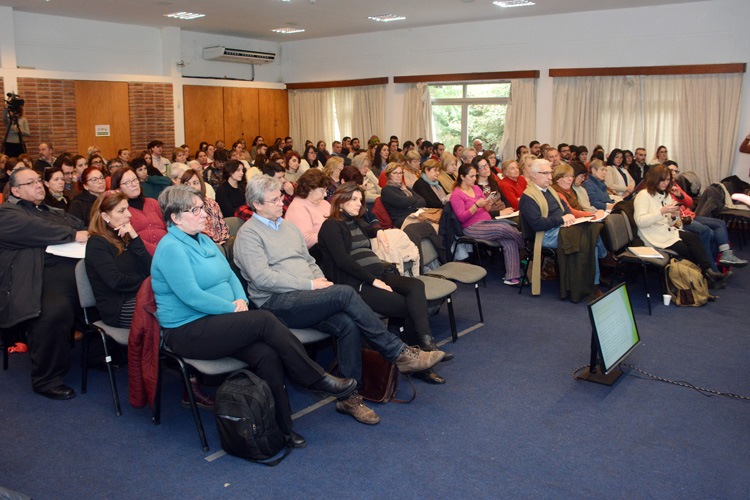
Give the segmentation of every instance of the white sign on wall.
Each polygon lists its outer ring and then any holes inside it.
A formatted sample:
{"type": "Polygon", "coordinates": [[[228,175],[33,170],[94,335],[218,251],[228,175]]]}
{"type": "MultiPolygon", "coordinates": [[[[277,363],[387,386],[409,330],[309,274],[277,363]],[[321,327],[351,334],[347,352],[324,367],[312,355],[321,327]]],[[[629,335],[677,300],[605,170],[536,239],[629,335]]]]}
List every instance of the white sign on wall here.
{"type": "Polygon", "coordinates": [[[111,125],[108,124],[104,125],[95,125],[95,136],[98,137],[108,137],[111,135],[110,132],[110,126],[111,125]]]}

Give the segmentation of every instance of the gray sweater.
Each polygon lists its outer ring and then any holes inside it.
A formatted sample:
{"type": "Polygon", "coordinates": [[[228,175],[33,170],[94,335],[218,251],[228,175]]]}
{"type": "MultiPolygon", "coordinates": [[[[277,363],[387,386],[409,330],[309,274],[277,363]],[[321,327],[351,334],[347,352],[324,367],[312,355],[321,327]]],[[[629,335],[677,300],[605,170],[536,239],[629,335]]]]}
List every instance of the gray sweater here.
{"type": "Polygon", "coordinates": [[[234,260],[248,284],[248,297],[259,308],[275,293],[284,293],[297,290],[312,290],[312,280],[324,277],[322,272],[308,252],[303,236],[297,227],[286,221],[282,221],[278,231],[271,228],[253,216],[238,232],[234,246],[234,260]]]}

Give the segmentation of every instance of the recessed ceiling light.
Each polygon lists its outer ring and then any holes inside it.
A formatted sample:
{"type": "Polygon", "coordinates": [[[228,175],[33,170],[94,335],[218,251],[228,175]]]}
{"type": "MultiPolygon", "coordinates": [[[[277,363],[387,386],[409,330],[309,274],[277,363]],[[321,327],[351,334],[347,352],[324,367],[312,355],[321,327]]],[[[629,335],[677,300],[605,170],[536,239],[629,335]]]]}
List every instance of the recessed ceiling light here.
{"type": "Polygon", "coordinates": [[[402,20],[407,19],[403,16],[399,16],[394,14],[384,14],[386,15],[369,16],[368,19],[381,22],[388,22],[402,20]]]}
{"type": "Polygon", "coordinates": [[[273,29],[270,31],[283,34],[293,34],[303,32],[306,30],[301,28],[282,27],[282,28],[273,29]]]}
{"type": "Polygon", "coordinates": [[[526,0],[503,0],[501,1],[494,1],[493,4],[503,8],[517,7],[526,6],[532,6],[536,4],[532,1],[526,0]]]}
{"type": "Polygon", "coordinates": [[[190,20],[198,18],[205,17],[205,14],[186,12],[176,12],[163,15],[167,17],[185,20],[190,20]]]}

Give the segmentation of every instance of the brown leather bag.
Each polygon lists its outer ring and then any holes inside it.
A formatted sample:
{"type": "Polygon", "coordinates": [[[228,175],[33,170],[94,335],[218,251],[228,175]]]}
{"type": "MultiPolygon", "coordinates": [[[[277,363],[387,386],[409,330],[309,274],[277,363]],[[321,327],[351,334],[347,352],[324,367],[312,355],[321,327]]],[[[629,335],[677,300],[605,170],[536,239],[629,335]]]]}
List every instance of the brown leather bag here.
{"type": "Polygon", "coordinates": [[[416,396],[416,389],[411,377],[407,377],[412,387],[413,392],[411,396],[408,400],[404,400],[395,398],[398,386],[399,378],[399,373],[395,365],[389,362],[381,355],[373,350],[364,348],[361,350],[362,356],[362,385],[359,392],[363,398],[370,401],[386,403],[387,402],[408,403],[414,400],[416,396]]]}

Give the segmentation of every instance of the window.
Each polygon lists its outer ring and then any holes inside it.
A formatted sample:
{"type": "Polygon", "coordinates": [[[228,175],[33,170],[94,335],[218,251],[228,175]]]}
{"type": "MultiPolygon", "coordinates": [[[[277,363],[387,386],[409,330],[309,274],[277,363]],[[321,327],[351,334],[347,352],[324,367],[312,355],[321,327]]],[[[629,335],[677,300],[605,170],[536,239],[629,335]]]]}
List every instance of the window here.
{"type": "Polygon", "coordinates": [[[470,146],[475,139],[481,139],[485,149],[497,150],[504,134],[506,111],[510,93],[510,81],[500,83],[482,83],[429,85],[433,117],[434,140],[445,144],[448,151],[456,144],[470,146]]]}

